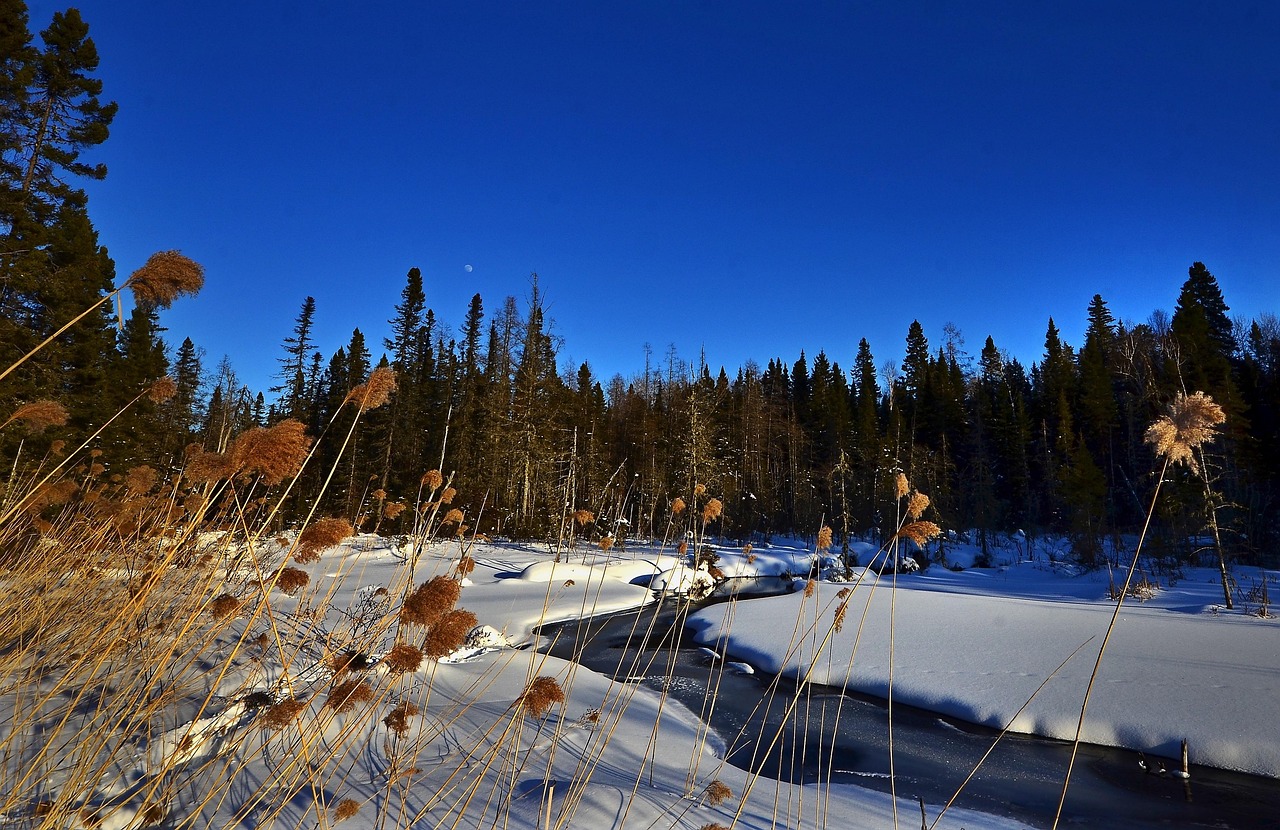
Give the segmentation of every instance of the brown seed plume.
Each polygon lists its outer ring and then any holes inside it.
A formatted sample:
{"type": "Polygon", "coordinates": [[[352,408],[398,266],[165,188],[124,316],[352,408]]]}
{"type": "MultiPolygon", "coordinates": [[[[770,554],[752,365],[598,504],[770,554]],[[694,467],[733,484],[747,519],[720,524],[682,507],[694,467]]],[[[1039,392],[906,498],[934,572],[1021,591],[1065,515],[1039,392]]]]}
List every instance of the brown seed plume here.
{"type": "Polygon", "coordinates": [[[1199,472],[1192,450],[1215,437],[1217,426],[1225,422],[1226,416],[1222,408],[1201,391],[1188,396],[1178,393],[1165,416],[1161,417],[1148,428],[1145,437],[1146,442],[1152,446],[1157,455],[1165,457],[1169,463],[1184,463],[1194,471],[1199,472]]]}
{"type": "Polygon", "coordinates": [[[460,648],[465,642],[468,634],[477,625],[478,620],[474,613],[463,609],[453,609],[444,614],[429,630],[424,643],[423,652],[427,657],[437,660],[450,654],[460,648]]]}
{"type": "Polygon", "coordinates": [[[68,420],[68,412],[64,406],[52,400],[37,400],[18,407],[0,426],[1,428],[15,422],[23,423],[30,432],[37,433],[51,426],[65,426],[68,420]]]}
{"type": "Polygon", "coordinates": [[[717,779],[709,783],[705,790],[705,797],[707,802],[713,806],[717,806],[722,803],[733,797],[732,791],[729,786],[717,779]]]}
{"type": "Polygon", "coordinates": [[[156,252],[128,278],[126,284],[132,291],[138,302],[154,307],[167,308],[180,296],[196,294],[204,284],[204,270],[202,266],[175,250],[156,252]]]}
{"type": "Polygon", "coordinates": [[[516,702],[517,706],[523,708],[534,717],[542,718],[557,704],[565,702],[565,695],[555,678],[548,676],[539,676],[529,683],[516,702]]]}
{"type": "Polygon", "coordinates": [[[914,490],[909,497],[907,507],[907,514],[910,519],[915,520],[920,518],[930,503],[929,496],[914,490]]]}
{"type": "Polygon", "coordinates": [[[827,550],[832,546],[833,532],[831,527],[827,526],[822,526],[818,533],[816,543],[816,551],[821,552],[827,550]]]}
{"type": "Polygon", "coordinates": [[[297,419],[287,419],[271,427],[250,429],[237,437],[228,453],[236,473],[244,475],[259,474],[266,485],[275,485],[297,474],[306,457],[312,439],[305,435],[305,426],[297,419]]]}
{"type": "Polygon", "coordinates": [[[711,498],[705,503],[702,513],[702,518],[704,525],[720,517],[723,507],[721,500],[716,498],[711,498]]]}
{"type": "Polygon", "coordinates": [[[900,539],[909,539],[922,549],[928,541],[940,535],[942,531],[937,524],[929,521],[914,521],[903,526],[894,537],[900,539]]]}
{"type": "Polygon", "coordinates": [[[375,696],[374,690],[366,681],[359,679],[351,679],[337,684],[331,689],[325,703],[337,713],[343,713],[351,711],[356,705],[372,701],[375,696]]]}
{"type": "Polygon", "coordinates": [[[353,535],[355,531],[350,522],[342,518],[323,518],[314,522],[303,530],[299,536],[294,558],[297,562],[305,563],[317,560],[323,550],[334,546],[353,535]]]}
{"type": "Polygon", "coordinates": [[[381,659],[392,673],[399,674],[417,671],[424,659],[424,655],[421,650],[407,643],[398,643],[381,659]]]}
{"type": "Polygon", "coordinates": [[[290,724],[306,707],[305,701],[297,698],[289,698],[267,708],[262,716],[262,724],[265,729],[280,729],[290,724]]]}
{"type": "Polygon", "coordinates": [[[289,566],[279,570],[276,575],[275,582],[277,589],[289,596],[296,596],[309,584],[310,576],[306,571],[295,567],[289,566]]]}
{"type": "Polygon", "coordinates": [[[168,376],[164,376],[153,382],[147,391],[147,397],[154,403],[163,403],[169,400],[175,396],[177,392],[177,386],[175,381],[168,376]]]}
{"type": "Polygon", "coordinates": [[[355,816],[359,811],[360,803],[351,798],[347,798],[340,801],[336,806],[334,813],[335,822],[341,822],[348,818],[355,816]]]}
{"type": "Polygon", "coordinates": [[[442,474],[438,469],[433,469],[424,474],[421,480],[422,486],[429,491],[433,491],[439,488],[443,483],[444,479],[442,474]]]}
{"type": "Polygon", "coordinates": [[[158,479],[158,474],[155,469],[147,465],[140,465],[130,469],[124,478],[124,485],[126,489],[135,494],[144,494],[150,491],[155,485],[158,479]]]}
{"type": "Polygon", "coordinates": [[[908,479],[904,473],[898,472],[895,476],[894,482],[896,498],[901,498],[907,495],[910,490],[908,479]]]}
{"type": "Polygon", "coordinates": [[[403,737],[409,732],[410,723],[409,718],[419,714],[420,710],[415,704],[409,701],[400,701],[383,720],[384,725],[398,736],[403,737]]]}
{"type": "Polygon", "coordinates": [[[402,624],[408,624],[431,627],[456,605],[462,587],[458,581],[439,574],[415,589],[404,602],[399,617],[402,624]]]}
{"type": "Polygon", "coordinates": [[[680,497],[676,497],[671,504],[671,511],[673,515],[679,515],[686,509],[686,502],[680,497]]]}
{"type": "Polygon", "coordinates": [[[384,366],[374,369],[366,382],[358,385],[349,392],[344,402],[353,402],[363,412],[380,407],[385,404],[396,389],[396,375],[394,370],[389,367],[384,366]]]}

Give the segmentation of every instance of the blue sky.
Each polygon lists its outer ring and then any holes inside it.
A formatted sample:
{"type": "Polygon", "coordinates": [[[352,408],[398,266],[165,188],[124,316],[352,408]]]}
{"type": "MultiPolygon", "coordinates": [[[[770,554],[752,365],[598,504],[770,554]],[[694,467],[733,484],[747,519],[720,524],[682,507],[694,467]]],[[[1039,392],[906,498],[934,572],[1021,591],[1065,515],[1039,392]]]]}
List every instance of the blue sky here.
{"type": "MultiPolygon", "coordinates": [[[[508,295],[527,297],[530,272],[538,272],[566,361],[589,361],[601,379],[642,370],[646,342],[659,362],[672,345],[685,360],[736,367],[822,350],[848,369],[860,337],[868,338],[877,361],[900,360],[908,324],[918,317],[934,347],[952,322],[975,355],[987,336],[1027,364],[1039,357],[1048,317],[1078,346],[1089,299],[1101,292],[1117,317],[1141,322],[1157,307],[1171,311],[1189,265],[1199,259],[1216,275],[1234,315],[1277,311],[1280,286],[1280,6],[1268,3],[896,3],[295,2],[227,3],[85,0],[79,4],[101,54],[105,96],[121,104],[110,141],[91,154],[111,168],[107,181],[91,186],[91,213],[122,279],[157,249],[178,248],[207,266],[207,288],[162,315],[174,344],[187,335],[205,350],[209,369],[225,354],[251,387],[265,389],[305,295],[317,298],[317,345],[327,358],[359,325],[372,344],[383,335],[410,266],[422,268],[430,307],[456,332],[472,293],[481,292],[490,319],[508,295]]],[[[42,29],[59,3],[29,2],[33,30],[42,29]]]]}

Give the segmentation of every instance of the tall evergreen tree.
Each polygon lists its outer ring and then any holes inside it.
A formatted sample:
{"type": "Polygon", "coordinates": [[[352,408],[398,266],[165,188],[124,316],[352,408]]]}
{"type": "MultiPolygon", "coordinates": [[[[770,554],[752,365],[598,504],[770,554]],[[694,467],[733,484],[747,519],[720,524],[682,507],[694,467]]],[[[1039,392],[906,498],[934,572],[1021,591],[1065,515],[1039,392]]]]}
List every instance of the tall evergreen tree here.
{"type": "Polygon", "coordinates": [[[281,383],[269,391],[282,394],[277,409],[280,418],[292,418],[306,423],[307,413],[312,390],[308,389],[308,364],[313,346],[312,334],[316,305],[314,297],[308,295],[304,300],[290,336],[284,339],[285,356],[278,359],[281,367],[279,376],[281,383]]]}

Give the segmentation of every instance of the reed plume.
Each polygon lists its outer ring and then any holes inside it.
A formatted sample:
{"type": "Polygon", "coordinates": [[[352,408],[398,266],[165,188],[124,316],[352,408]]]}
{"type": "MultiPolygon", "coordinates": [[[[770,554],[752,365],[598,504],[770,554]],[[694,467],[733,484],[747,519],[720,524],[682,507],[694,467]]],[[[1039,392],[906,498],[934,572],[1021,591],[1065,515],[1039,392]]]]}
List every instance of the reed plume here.
{"type": "Polygon", "coordinates": [[[324,704],[339,714],[351,711],[359,704],[367,703],[375,699],[375,693],[372,687],[365,681],[361,679],[352,679],[336,684],[330,691],[324,704]]]}
{"type": "Polygon", "coordinates": [[[409,730],[410,723],[409,718],[420,714],[420,708],[410,701],[401,701],[390,711],[383,721],[390,731],[401,737],[405,736],[409,730]]]}
{"type": "Polygon", "coordinates": [[[474,613],[463,609],[453,609],[444,614],[429,630],[424,642],[423,652],[427,657],[437,660],[454,652],[464,644],[469,633],[479,622],[474,613]]]}
{"type": "Polygon", "coordinates": [[[424,659],[424,654],[420,649],[407,643],[396,643],[381,660],[393,674],[411,673],[419,669],[424,659]]]}
{"type": "Polygon", "coordinates": [[[362,413],[382,406],[387,403],[391,395],[396,389],[396,375],[394,370],[389,367],[381,366],[372,371],[367,381],[352,388],[344,402],[350,402],[355,404],[362,413]]]}
{"type": "Polygon", "coordinates": [[[402,624],[428,627],[433,626],[443,618],[455,605],[460,595],[461,587],[459,582],[449,577],[438,575],[414,590],[405,600],[401,608],[399,618],[402,624]]]}
{"type": "Polygon", "coordinates": [[[294,476],[301,468],[311,444],[311,439],[305,435],[305,426],[297,419],[287,419],[271,427],[250,429],[237,437],[229,452],[232,467],[238,475],[260,475],[264,484],[272,486],[294,476]]]}
{"type": "Polygon", "coordinates": [[[515,702],[516,707],[523,709],[533,716],[539,718],[545,717],[555,705],[565,702],[565,695],[559,683],[555,678],[548,676],[538,676],[531,681],[515,702]]]}
{"type": "Polygon", "coordinates": [[[299,536],[297,542],[297,548],[294,554],[295,561],[302,563],[312,562],[319,558],[321,551],[334,546],[356,533],[353,527],[345,518],[323,518],[306,527],[299,536]]]}
{"type": "Polygon", "coordinates": [[[1151,424],[1145,435],[1146,443],[1152,446],[1156,454],[1165,458],[1172,464],[1183,463],[1196,473],[1201,471],[1192,451],[1216,436],[1216,427],[1226,421],[1224,410],[1208,396],[1199,391],[1188,396],[1179,392],[1168,408],[1168,413],[1151,424]]]}
{"type": "Polygon", "coordinates": [[[68,413],[65,407],[61,404],[51,400],[38,400],[19,406],[0,426],[0,430],[12,423],[17,422],[23,424],[30,433],[38,433],[51,426],[64,426],[68,421],[68,413]]]}
{"type": "Polygon", "coordinates": [[[717,806],[734,796],[730,787],[718,779],[709,783],[705,789],[704,793],[707,803],[713,806],[717,806]]]}
{"type": "Polygon", "coordinates": [[[133,293],[138,302],[152,307],[167,308],[180,296],[197,294],[204,284],[204,270],[201,265],[175,250],[157,252],[151,255],[143,266],[134,271],[125,284],[133,293]]]}

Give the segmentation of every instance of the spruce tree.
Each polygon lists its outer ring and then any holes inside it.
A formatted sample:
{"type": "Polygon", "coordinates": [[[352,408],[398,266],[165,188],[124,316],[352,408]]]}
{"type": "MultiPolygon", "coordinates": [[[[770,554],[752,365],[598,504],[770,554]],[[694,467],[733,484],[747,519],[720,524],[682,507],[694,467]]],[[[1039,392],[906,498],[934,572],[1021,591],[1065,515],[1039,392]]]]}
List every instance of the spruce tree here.
{"type": "Polygon", "coordinates": [[[281,384],[271,387],[270,391],[281,394],[279,404],[276,408],[280,419],[292,418],[306,423],[311,392],[308,388],[308,363],[313,345],[312,332],[316,305],[314,297],[307,296],[304,300],[290,336],[284,339],[285,356],[278,359],[281,367],[279,376],[281,384]]]}

